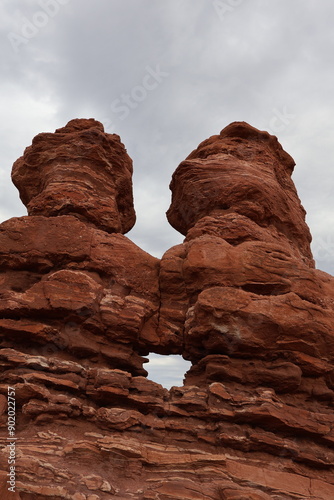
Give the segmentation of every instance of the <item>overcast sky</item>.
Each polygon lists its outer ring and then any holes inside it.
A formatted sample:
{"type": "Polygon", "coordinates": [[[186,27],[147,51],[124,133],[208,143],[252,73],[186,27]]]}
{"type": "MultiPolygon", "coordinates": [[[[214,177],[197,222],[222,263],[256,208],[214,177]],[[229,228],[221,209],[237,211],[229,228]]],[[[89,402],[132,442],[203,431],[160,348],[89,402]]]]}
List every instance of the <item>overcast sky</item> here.
{"type": "MultiPolygon", "coordinates": [[[[134,190],[137,224],[127,236],[148,252],[159,257],[170,247],[181,242],[183,237],[169,226],[164,215],[170,203],[169,182],[174,169],[203,140],[218,132],[232,121],[241,120],[277,135],[282,145],[296,160],[294,178],[313,236],[313,251],[319,268],[334,274],[334,101],[334,29],[334,0],[2,0],[0,6],[1,40],[1,80],[0,221],[27,213],[10,181],[11,166],[36,134],[55,130],[74,118],[93,117],[103,122],[108,132],[119,134],[134,162],[134,190]]],[[[170,357],[170,378],[166,377],[166,360],[159,361],[154,363],[165,375],[154,377],[168,386],[184,368],[170,357]]]]}

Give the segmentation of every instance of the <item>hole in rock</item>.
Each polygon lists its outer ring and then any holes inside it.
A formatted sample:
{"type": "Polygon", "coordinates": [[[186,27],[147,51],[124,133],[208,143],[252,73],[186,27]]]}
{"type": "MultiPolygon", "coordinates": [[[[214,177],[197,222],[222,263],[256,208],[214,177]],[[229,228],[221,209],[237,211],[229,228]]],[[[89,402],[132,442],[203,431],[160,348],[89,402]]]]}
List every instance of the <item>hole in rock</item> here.
{"type": "Polygon", "coordinates": [[[173,386],[177,386],[179,387],[183,386],[183,380],[185,373],[191,368],[191,362],[184,360],[181,355],[161,355],[153,353],[148,355],[149,363],[145,364],[144,367],[148,372],[147,378],[162,385],[165,388],[169,389],[173,386]]]}

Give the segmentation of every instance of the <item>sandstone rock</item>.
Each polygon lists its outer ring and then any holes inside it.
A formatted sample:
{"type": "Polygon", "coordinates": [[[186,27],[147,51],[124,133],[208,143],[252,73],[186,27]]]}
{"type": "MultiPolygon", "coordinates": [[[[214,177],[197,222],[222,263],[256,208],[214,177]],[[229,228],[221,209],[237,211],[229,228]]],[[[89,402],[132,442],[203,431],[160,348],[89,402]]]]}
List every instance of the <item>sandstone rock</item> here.
{"type": "MultiPolygon", "coordinates": [[[[45,217],[37,216],[11,219],[0,226],[0,267],[6,287],[0,299],[1,322],[2,326],[0,335],[5,341],[4,347],[10,346],[12,337],[26,345],[27,352],[32,352],[42,344],[44,353],[49,350],[57,357],[75,361],[78,356],[93,358],[101,355],[108,360],[107,365],[126,369],[139,375],[145,375],[146,371],[142,368],[143,360],[131,346],[141,344],[141,330],[159,309],[158,260],[145,253],[121,234],[110,234],[87,225],[73,216],[45,217]],[[41,317],[49,317],[48,323],[41,321],[41,317]],[[142,273],[147,277],[143,284],[142,273]],[[20,316],[20,320],[13,319],[20,316]]],[[[145,346],[144,353],[149,351],[145,346]]]]}
{"type": "Polygon", "coordinates": [[[74,120],[54,134],[40,134],[13,167],[13,177],[30,216],[12,219],[0,225],[0,371],[0,497],[9,499],[144,500],[332,500],[334,496],[334,367],[334,278],[314,268],[305,216],[291,179],[294,162],[273,136],[237,122],[205,141],[177,168],[172,181],[172,205],[167,214],[172,225],[186,235],[185,242],[167,250],[160,261],[145,253],[122,234],[132,226],[131,162],[117,136],[104,134],[102,125],[93,120],[74,120]],[[148,353],[181,354],[193,363],[182,387],[167,389],[146,378],[145,357],[148,353]],[[8,455],[7,406],[8,386],[15,388],[16,414],[16,493],[7,492],[8,455]]]}
{"type": "Polygon", "coordinates": [[[69,214],[77,217],[109,232],[127,233],[135,223],[133,204],[131,178],[132,172],[132,162],[118,136],[104,133],[102,124],[92,119],[88,120],[71,120],[67,125],[53,133],[42,133],[35,137],[31,146],[26,149],[23,156],[13,165],[12,180],[20,191],[21,200],[27,207],[29,215],[38,215],[53,216],[69,214]]]}
{"type": "Polygon", "coordinates": [[[224,500],[269,500],[272,498],[268,495],[260,491],[256,491],[248,489],[237,489],[225,488],[221,490],[221,499],[224,500]]]}
{"type": "Polygon", "coordinates": [[[260,131],[241,121],[227,126],[218,136],[213,136],[200,144],[176,170],[171,183],[172,203],[168,213],[168,218],[172,226],[185,235],[203,216],[215,215],[228,216],[233,213],[246,217],[262,228],[269,228],[272,232],[289,241],[306,262],[313,263],[309,245],[311,237],[304,220],[305,212],[300,203],[291,176],[295,164],[293,159],[285,152],[275,137],[260,131]]]}

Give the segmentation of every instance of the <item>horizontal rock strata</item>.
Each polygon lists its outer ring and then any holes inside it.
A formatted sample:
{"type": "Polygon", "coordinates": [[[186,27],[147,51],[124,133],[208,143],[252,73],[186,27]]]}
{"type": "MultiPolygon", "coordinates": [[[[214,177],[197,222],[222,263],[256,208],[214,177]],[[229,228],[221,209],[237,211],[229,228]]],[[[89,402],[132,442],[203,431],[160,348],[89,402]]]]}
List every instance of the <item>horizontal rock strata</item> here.
{"type": "Polygon", "coordinates": [[[72,214],[106,231],[125,233],[131,229],[135,222],[132,192],[132,162],[118,136],[114,134],[105,134],[102,124],[94,120],[73,120],[55,133],[42,133],[35,137],[31,145],[25,150],[24,155],[15,162],[12,171],[12,179],[19,191],[22,202],[27,206],[29,215],[37,215],[52,216],[72,214]]]}
{"type": "Polygon", "coordinates": [[[294,162],[273,136],[238,121],[202,143],[177,169],[171,183],[172,203],[167,215],[171,224],[185,235],[184,243],[168,249],[160,260],[147,254],[123,235],[134,223],[131,183],[131,161],[117,136],[106,134],[96,120],[74,120],[54,134],[40,134],[13,167],[13,178],[30,215],[9,220],[0,225],[0,345],[0,442],[0,497],[5,499],[38,500],[49,499],[102,500],[112,498],[120,500],[332,500],[334,496],[334,327],[334,278],[314,267],[305,215],[291,178],[294,162]],[[150,352],[181,355],[193,364],[185,376],[184,385],[169,390],[146,378],[145,358],[150,352]],[[7,401],[8,386],[16,389],[16,493],[7,490],[8,456],[7,401]]]}

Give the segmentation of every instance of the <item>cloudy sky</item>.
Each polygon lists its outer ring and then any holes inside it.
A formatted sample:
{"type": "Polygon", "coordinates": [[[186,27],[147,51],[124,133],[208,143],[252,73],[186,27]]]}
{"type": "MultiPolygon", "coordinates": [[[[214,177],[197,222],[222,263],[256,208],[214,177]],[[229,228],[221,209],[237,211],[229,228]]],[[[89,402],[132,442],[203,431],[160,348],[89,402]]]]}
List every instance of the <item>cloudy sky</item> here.
{"type": "MultiPolygon", "coordinates": [[[[139,246],[158,257],[168,248],[182,241],[182,237],[168,225],[165,216],[170,201],[169,182],[175,167],[203,140],[218,132],[232,121],[241,120],[277,135],[284,148],[293,156],[297,164],[293,177],[303,204],[307,211],[307,220],[313,235],[313,251],[319,268],[334,274],[334,97],[334,29],[334,1],[328,0],[2,0],[0,5],[1,53],[0,99],[1,103],[0,221],[27,213],[10,181],[11,166],[38,132],[52,131],[76,117],[93,117],[103,122],[107,131],[119,134],[134,162],[134,190],[137,224],[128,235],[139,246]]],[[[169,387],[186,369],[176,358],[156,358],[149,364],[155,369],[154,378],[169,387]]]]}

